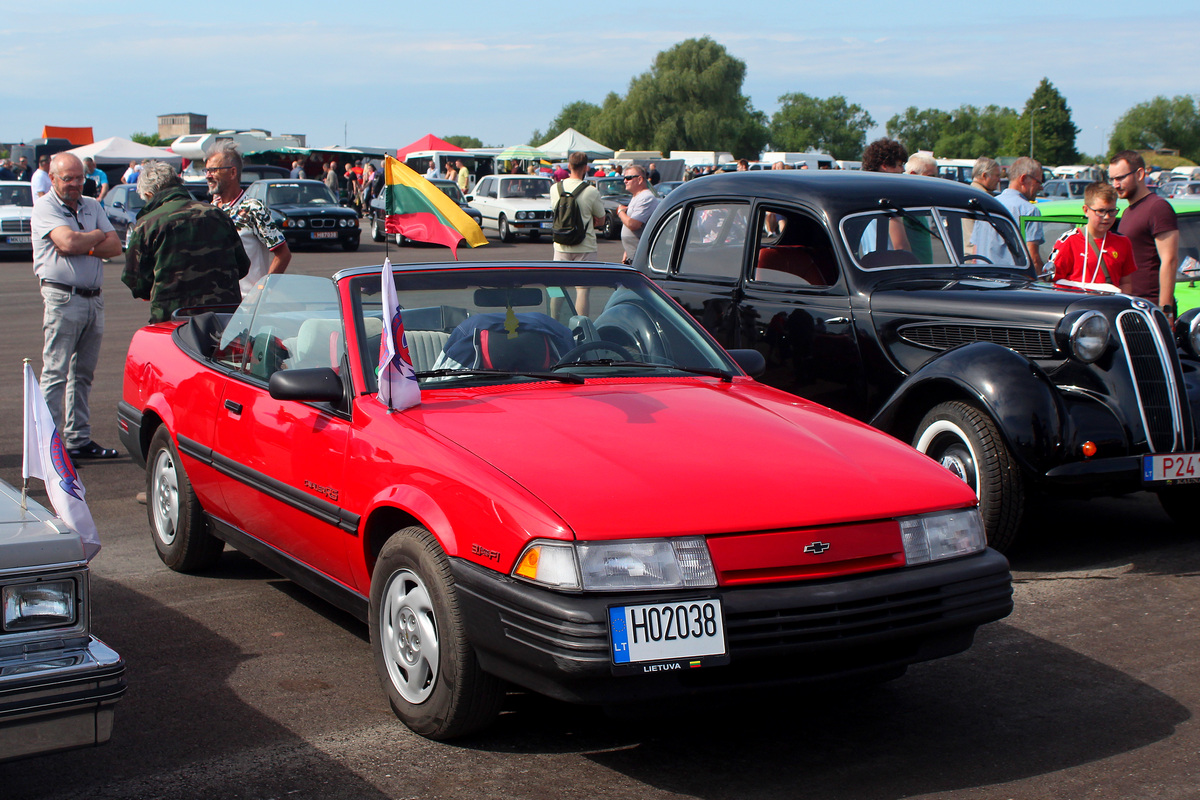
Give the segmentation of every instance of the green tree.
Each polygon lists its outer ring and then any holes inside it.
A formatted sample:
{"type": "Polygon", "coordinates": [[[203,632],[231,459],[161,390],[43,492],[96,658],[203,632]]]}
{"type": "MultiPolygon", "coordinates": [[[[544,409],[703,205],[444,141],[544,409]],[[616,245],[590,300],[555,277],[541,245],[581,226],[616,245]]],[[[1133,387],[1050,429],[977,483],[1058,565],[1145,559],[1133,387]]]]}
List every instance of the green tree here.
{"type": "Polygon", "coordinates": [[[475,137],[463,135],[442,136],[443,140],[449,143],[465,149],[479,148],[483,147],[482,140],[475,137]]]}
{"type": "Polygon", "coordinates": [[[983,155],[993,156],[1014,155],[1012,141],[1018,120],[1016,110],[991,104],[982,109],[967,104],[949,112],[938,109],[919,109],[910,106],[903,115],[895,115],[888,122],[886,128],[888,135],[900,140],[911,153],[920,150],[931,151],[942,158],[973,158],[983,155]]]}
{"type": "Polygon", "coordinates": [[[790,93],[779,97],[781,107],[770,119],[770,140],[775,148],[785,151],[804,151],[812,148],[825,151],[839,159],[857,159],[865,147],[866,133],[875,123],[870,114],[857,104],[849,104],[844,96],[838,95],[823,99],[800,93],[790,93]]]}
{"type": "Polygon", "coordinates": [[[129,137],[132,141],[149,146],[160,147],[165,147],[170,145],[173,140],[166,140],[162,139],[156,134],[149,134],[142,132],[135,132],[129,137]]]}
{"type": "Polygon", "coordinates": [[[594,127],[595,121],[601,110],[600,106],[584,101],[574,101],[563,106],[559,113],[544,132],[536,129],[531,135],[528,143],[532,146],[538,146],[556,137],[568,128],[573,128],[583,135],[595,138],[594,127]]]}
{"type": "Polygon", "coordinates": [[[756,157],[767,141],[766,116],[752,108],[749,100],[741,91],[746,69],[744,62],[731,56],[724,47],[708,37],[686,40],[657,55],[651,70],[633,79],[624,98],[611,94],[606,98],[590,136],[612,147],[667,152],[674,150],[727,150],[738,156],[756,157]]]}
{"type": "Polygon", "coordinates": [[[1080,157],[1074,143],[1080,129],[1072,123],[1071,112],[1065,99],[1047,79],[1043,78],[1027,102],[1010,137],[1009,145],[1014,154],[1029,155],[1032,146],[1032,156],[1044,165],[1056,165],[1076,163],[1080,157]]]}
{"type": "Polygon", "coordinates": [[[1108,157],[1125,149],[1140,150],[1167,148],[1179,150],[1181,156],[1193,161],[1200,161],[1200,110],[1194,97],[1181,95],[1169,99],[1164,96],[1157,96],[1151,100],[1134,106],[1128,110],[1116,121],[1109,143],[1108,157]]]}
{"type": "Polygon", "coordinates": [[[950,123],[950,114],[938,109],[920,109],[910,105],[902,115],[894,115],[887,123],[885,128],[888,136],[901,142],[910,153],[920,150],[934,151],[938,138],[944,134],[950,123]]]}

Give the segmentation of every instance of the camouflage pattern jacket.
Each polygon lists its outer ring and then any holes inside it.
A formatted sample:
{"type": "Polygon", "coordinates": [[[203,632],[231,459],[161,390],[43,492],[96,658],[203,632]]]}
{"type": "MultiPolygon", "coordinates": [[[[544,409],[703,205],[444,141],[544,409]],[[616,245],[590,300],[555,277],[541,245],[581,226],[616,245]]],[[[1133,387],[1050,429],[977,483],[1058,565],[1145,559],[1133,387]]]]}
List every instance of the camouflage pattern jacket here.
{"type": "Polygon", "coordinates": [[[182,307],[215,304],[238,304],[242,300],[238,280],[247,274],[250,262],[234,225],[226,214],[213,206],[193,200],[182,186],[170,186],[146,203],[130,236],[122,280],[131,290],[134,297],[151,300],[151,323],[169,319],[174,311],[182,307]]]}

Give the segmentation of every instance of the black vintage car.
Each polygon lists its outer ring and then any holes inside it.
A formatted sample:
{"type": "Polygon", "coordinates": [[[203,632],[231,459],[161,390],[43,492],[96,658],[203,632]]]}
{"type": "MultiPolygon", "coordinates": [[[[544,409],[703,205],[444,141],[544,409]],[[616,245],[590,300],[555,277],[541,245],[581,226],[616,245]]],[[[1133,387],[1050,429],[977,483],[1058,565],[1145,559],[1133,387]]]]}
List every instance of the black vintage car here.
{"type": "MultiPolygon", "coordinates": [[[[429,179],[430,183],[439,189],[478,225],[483,224],[480,212],[468,204],[465,197],[455,181],[446,179],[429,179]]],[[[386,218],[386,200],[382,195],[371,199],[370,206],[371,234],[374,242],[384,242],[387,235],[385,230],[386,218]]],[[[393,233],[393,241],[401,247],[413,241],[398,233],[393,233]]]]}
{"type": "Polygon", "coordinates": [[[340,205],[324,182],[313,180],[280,178],[255,181],[245,191],[246,197],[261,200],[285,236],[289,247],[309,245],[340,244],[343,250],[352,252],[358,249],[361,232],[357,212],[340,205]]]}
{"type": "Polygon", "coordinates": [[[1194,523],[1200,491],[1200,310],[1186,313],[1172,326],[1154,305],[1132,297],[1066,290],[1037,282],[1011,217],[993,197],[950,181],[901,175],[780,171],[718,175],[687,183],[666,197],[650,220],[634,264],[656,280],[728,348],[757,348],[768,362],[762,381],[834,408],[910,442],[967,480],[978,493],[990,544],[1003,550],[1015,540],[1030,491],[1095,495],[1151,489],[1174,519],[1194,523]]]}

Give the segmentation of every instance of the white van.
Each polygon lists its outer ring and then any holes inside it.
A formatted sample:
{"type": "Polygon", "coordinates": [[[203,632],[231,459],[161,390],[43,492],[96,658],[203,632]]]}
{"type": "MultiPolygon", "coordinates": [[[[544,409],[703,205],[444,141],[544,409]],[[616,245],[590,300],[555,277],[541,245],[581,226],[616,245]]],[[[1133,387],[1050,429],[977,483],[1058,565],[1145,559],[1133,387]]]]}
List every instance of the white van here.
{"type": "Polygon", "coordinates": [[[485,154],[472,151],[443,151],[427,150],[408,153],[404,159],[406,165],[422,176],[426,174],[430,161],[434,163],[437,173],[436,177],[445,178],[447,164],[454,164],[461,159],[471,175],[466,194],[472,190],[478,178],[495,173],[495,157],[491,154],[485,154]]]}
{"type": "Polygon", "coordinates": [[[770,165],[781,161],[797,169],[801,163],[806,164],[809,169],[834,169],[835,161],[832,156],[826,153],[813,152],[768,151],[762,153],[759,160],[770,165]]]}

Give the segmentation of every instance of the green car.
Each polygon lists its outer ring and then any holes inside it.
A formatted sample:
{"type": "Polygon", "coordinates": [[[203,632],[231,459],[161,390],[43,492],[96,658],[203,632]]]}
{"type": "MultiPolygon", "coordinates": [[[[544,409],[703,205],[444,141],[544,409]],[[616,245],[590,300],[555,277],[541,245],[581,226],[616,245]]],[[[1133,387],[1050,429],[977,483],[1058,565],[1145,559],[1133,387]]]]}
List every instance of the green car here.
{"type": "MultiPolygon", "coordinates": [[[[1072,200],[1038,202],[1041,217],[1021,217],[1022,231],[1029,221],[1039,221],[1043,223],[1044,241],[1039,248],[1043,259],[1047,261],[1057,238],[1072,228],[1084,225],[1086,221],[1081,202],[1072,200]]],[[[1200,200],[1168,199],[1177,214],[1180,234],[1179,247],[1179,261],[1181,265],[1188,256],[1200,261],[1200,200]]],[[[1186,277],[1178,276],[1175,292],[1178,313],[1200,306],[1200,274],[1186,277]]],[[[1127,201],[1119,200],[1118,219],[1128,205],[1127,201]]]]}

